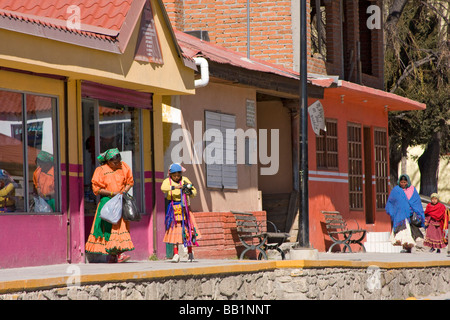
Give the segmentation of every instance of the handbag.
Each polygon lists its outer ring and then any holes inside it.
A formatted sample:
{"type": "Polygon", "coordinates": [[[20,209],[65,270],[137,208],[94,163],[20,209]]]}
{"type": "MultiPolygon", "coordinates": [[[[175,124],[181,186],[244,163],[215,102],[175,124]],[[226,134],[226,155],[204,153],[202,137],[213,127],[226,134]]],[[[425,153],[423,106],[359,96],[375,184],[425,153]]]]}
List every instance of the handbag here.
{"type": "Polygon", "coordinates": [[[101,210],[100,214],[100,218],[112,224],[117,224],[117,223],[120,219],[122,216],[122,200],[123,196],[119,193],[111,199],[105,204],[101,210]]]}
{"type": "Polygon", "coordinates": [[[417,227],[421,227],[422,223],[421,219],[420,218],[416,212],[413,212],[410,218],[410,223],[415,226],[417,227]]]}
{"type": "Polygon", "coordinates": [[[141,220],[141,216],[140,212],[137,207],[134,197],[128,194],[129,193],[124,193],[123,195],[123,199],[122,216],[124,220],[129,221],[133,221],[137,222],[141,220]]]}

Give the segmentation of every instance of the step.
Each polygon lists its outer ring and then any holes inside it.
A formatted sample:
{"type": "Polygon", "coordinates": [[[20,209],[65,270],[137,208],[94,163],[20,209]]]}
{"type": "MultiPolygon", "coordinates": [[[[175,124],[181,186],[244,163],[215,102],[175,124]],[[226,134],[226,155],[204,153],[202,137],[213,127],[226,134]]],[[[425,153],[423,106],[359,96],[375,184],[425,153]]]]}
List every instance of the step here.
{"type": "Polygon", "coordinates": [[[368,242],[364,243],[364,246],[366,250],[366,252],[381,253],[398,253],[402,250],[402,246],[394,246],[388,241],[386,242],[368,242]]]}
{"type": "Polygon", "coordinates": [[[366,235],[366,241],[371,242],[384,242],[389,241],[390,237],[390,232],[368,232],[366,235]]]}
{"type": "Polygon", "coordinates": [[[366,249],[366,252],[387,253],[398,253],[402,250],[402,246],[393,246],[390,241],[390,232],[368,232],[366,235],[366,241],[364,245],[366,249]]]}

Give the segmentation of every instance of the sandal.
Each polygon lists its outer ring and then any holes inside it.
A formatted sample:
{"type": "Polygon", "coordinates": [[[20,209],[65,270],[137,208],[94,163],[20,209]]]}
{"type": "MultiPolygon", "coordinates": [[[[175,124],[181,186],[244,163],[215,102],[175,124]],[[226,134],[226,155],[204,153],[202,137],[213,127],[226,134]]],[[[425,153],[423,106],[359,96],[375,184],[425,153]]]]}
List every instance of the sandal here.
{"type": "Polygon", "coordinates": [[[117,259],[118,264],[119,263],[122,263],[128,261],[130,258],[130,256],[124,254],[120,254],[117,259]]]}

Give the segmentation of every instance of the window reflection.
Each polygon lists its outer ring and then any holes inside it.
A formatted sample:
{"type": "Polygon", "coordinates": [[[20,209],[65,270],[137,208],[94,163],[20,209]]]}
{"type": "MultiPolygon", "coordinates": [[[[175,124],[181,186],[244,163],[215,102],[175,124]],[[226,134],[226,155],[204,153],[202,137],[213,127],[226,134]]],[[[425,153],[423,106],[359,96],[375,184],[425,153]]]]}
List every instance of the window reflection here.
{"type": "Polygon", "coordinates": [[[54,137],[56,129],[54,125],[55,121],[56,99],[50,97],[0,90],[0,212],[50,212],[59,211],[58,198],[54,192],[58,189],[55,171],[56,160],[53,155],[55,154],[55,141],[54,137]]]}

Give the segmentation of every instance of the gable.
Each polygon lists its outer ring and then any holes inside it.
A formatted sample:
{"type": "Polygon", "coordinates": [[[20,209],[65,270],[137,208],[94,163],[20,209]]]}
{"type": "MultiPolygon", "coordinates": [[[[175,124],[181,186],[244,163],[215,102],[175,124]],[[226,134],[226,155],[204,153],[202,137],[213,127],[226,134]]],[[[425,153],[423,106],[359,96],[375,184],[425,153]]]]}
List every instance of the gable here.
{"type": "Polygon", "coordinates": [[[133,89],[142,91],[155,90],[162,87],[163,92],[191,92],[193,88],[194,74],[191,61],[183,56],[175,38],[170,36],[173,32],[159,0],[89,0],[46,0],[38,2],[19,0],[6,0],[0,2],[0,32],[2,39],[12,45],[0,48],[0,63],[5,67],[39,73],[54,74],[133,89]]]}

